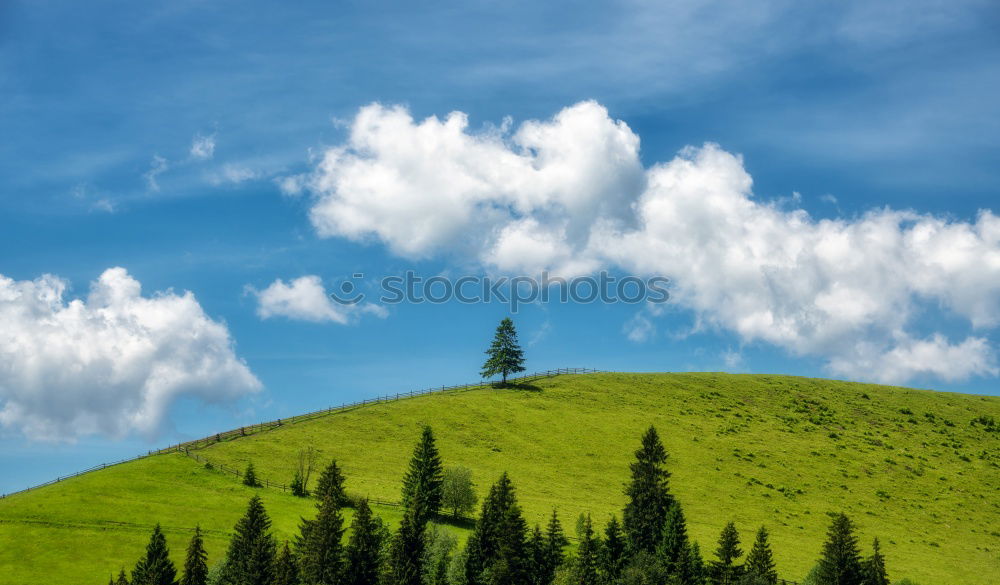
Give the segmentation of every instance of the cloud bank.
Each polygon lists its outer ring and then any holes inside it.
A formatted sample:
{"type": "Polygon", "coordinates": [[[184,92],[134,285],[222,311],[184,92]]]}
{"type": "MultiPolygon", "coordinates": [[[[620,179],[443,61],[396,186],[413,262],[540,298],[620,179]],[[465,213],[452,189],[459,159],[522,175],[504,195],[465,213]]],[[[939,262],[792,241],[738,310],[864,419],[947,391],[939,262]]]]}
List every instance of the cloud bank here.
{"type": "MultiPolygon", "coordinates": [[[[548,120],[470,130],[467,115],[458,112],[416,121],[405,108],[374,104],[361,109],[351,123],[347,141],[326,151],[311,173],[288,182],[313,194],[310,219],[319,236],[381,242],[397,255],[412,258],[446,255],[471,256],[487,269],[509,272],[547,270],[566,275],[616,268],[641,275],[666,275],[674,281],[674,302],[694,312],[698,326],[736,332],[743,341],[772,343],[793,355],[820,357],[832,373],[858,379],[898,383],[921,375],[951,380],[998,375],[997,361],[985,334],[1000,324],[1000,218],[983,209],[974,222],[960,221],[905,210],[875,209],[853,219],[814,220],[806,212],[755,199],[741,158],[713,144],[685,148],[672,160],[644,167],[639,156],[639,138],[624,122],[612,119],[605,108],[589,100],[566,108],[548,120]],[[939,309],[963,322],[964,331],[954,340],[941,331],[926,331],[924,316],[939,309]]],[[[640,338],[652,337],[645,320],[637,333],[640,338]]]]}
{"type": "Polygon", "coordinates": [[[150,297],[141,295],[141,284],[121,268],[109,268],[91,285],[88,298],[65,300],[67,283],[56,276],[44,275],[32,281],[16,281],[0,275],[0,413],[0,425],[38,440],[67,440],[96,433],[119,436],[134,432],[151,436],[159,430],[171,405],[181,396],[193,396],[208,402],[232,400],[261,389],[261,383],[235,354],[227,326],[208,317],[192,293],[159,292],[150,297]]]}

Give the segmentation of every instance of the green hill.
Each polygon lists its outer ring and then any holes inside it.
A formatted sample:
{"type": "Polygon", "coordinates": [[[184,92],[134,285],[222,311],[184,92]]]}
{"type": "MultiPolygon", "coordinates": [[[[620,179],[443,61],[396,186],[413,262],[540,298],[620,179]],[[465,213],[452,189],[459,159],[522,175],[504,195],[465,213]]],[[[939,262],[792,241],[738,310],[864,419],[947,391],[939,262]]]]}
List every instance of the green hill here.
{"type": "MultiPolygon", "coordinates": [[[[589,512],[601,521],[621,510],[628,466],[644,429],[655,424],[669,453],[673,492],[684,505],[692,537],[710,554],[722,525],[734,519],[748,548],[757,525],[769,527],[781,577],[800,581],[818,557],[831,512],[846,511],[856,522],[865,551],[875,535],[882,541],[893,580],[908,577],[921,584],[1000,584],[1000,431],[984,422],[1000,418],[1000,399],[795,377],[701,373],[697,374],[603,374],[567,375],[537,380],[532,387],[500,390],[487,388],[440,393],[362,407],[215,444],[194,452],[217,465],[213,471],[180,452],[154,456],[0,500],[0,585],[104,583],[123,564],[128,569],[141,552],[153,523],[162,522],[176,562],[196,522],[206,531],[210,562],[220,559],[228,533],[253,491],[217,468],[222,465],[241,469],[252,460],[261,478],[288,484],[300,449],[313,444],[321,450],[321,459],[336,458],[347,476],[347,491],[384,501],[398,501],[400,481],[422,424],[433,425],[445,464],[471,467],[481,495],[504,469],[511,474],[528,520],[540,522],[556,506],[570,533],[578,513],[589,512]]],[[[312,503],[266,487],[260,490],[280,538],[290,538],[301,515],[312,515],[312,503]]],[[[374,509],[392,524],[398,521],[398,509],[383,504],[374,509]]]]}

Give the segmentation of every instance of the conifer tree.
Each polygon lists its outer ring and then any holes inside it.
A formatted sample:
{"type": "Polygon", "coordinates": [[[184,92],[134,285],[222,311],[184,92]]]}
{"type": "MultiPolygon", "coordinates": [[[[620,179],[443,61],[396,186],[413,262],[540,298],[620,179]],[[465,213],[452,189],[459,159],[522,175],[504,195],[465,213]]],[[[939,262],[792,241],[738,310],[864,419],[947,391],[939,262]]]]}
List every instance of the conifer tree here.
{"type": "Polygon", "coordinates": [[[503,473],[497,483],[492,486],[488,496],[483,504],[481,516],[467,543],[466,552],[466,585],[482,585],[484,573],[489,575],[490,583],[498,585],[514,584],[519,585],[528,580],[526,526],[517,503],[515,491],[506,473],[503,473]]]}
{"type": "Polygon", "coordinates": [[[670,475],[664,466],[668,456],[655,429],[652,425],[643,436],[641,448],[635,452],[636,461],[630,465],[631,477],[625,491],[628,498],[623,514],[623,525],[630,553],[653,552],[660,542],[667,511],[673,499],[669,491],[668,482],[670,475]]]}
{"type": "Polygon", "coordinates": [[[432,430],[429,426],[424,426],[420,440],[416,446],[407,472],[403,480],[402,501],[405,508],[413,511],[418,524],[423,524],[440,511],[442,496],[443,468],[432,430]]]}
{"type": "Polygon", "coordinates": [[[863,579],[860,555],[852,521],[844,514],[840,513],[834,516],[827,534],[818,568],[818,585],[860,585],[863,579]]]}
{"type": "Polygon", "coordinates": [[[252,462],[249,462],[246,468],[243,479],[243,484],[250,487],[261,487],[261,484],[256,475],[254,466],[252,462]]]}
{"type": "Polygon", "coordinates": [[[271,522],[259,496],[255,496],[250,499],[246,513],[236,524],[222,569],[221,583],[225,585],[270,585],[273,580],[276,551],[276,542],[270,532],[271,522]]]}
{"type": "Polygon", "coordinates": [[[620,524],[613,514],[605,528],[603,545],[601,549],[601,561],[600,566],[601,572],[607,582],[616,582],[620,577],[626,561],[626,545],[620,524]]]}
{"type": "Polygon", "coordinates": [[[116,581],[112,585],[130,585],[129,581],[126,575],[124,568],[121,568],[116,581]]]}
{"type": "Polygon", "coordinates": [[[346,550],[346,566],[343,585],[375,585],[378,580],[382,556],[382,551],[386,536],[386,530],[379,518],[373,515],[367,500],[361,500],[357,506],[351,528],[351,535],[346,550]]]}
{"type": "Polygon", "coordinates": [[[527,555],[529,562],[529,583],[532,585],[549,585],[547,578],[545,569],[547,562],[548,551],[545,537],[539,525],[536,524],[530,534],[527,541],[527,555]]]}
{"type": "Polygon", "coordinates": [[[392,540],[390,552],[390,580],[393,585],[422,585],[422,563],[425,542],[423,533],[424,525],[419,522],[413,510],[407,510],[404,515],[398,531],[392,540]]]}
{"type": "Polygon", "coordinates": [[[506,387],[508,375],[524,371],[523,363],[524,363],[523,351],[519,345],[513,321],[509,318],[504,318],[497,328],[494,339],[486,353],[488,357],[482,368],[481,374],[482,378],[489,378],[498,374],[502,375],[502,384],[506,387]]]}
{"type": "Polygon", "coordinates": [[[338,508],[342,508],[348,505],[349,501],[344,487],[345,479],[335,460],[331,460],[330,464],[322,471],[313,494],[317,497],[317,507],[328,497],[332,499],[334,503],[338,508]]]}
{"type": "Polygon", "coordinates": [[[169,551],[166,541],[159,524],[156,524],[147,546],[145,555],[138,561],[132,573],[132,585],[174,585],[176,576],[176,570],[172,562],[169,558],[169,551]]]}
{"type": "Polygon", "coordinates": [[[204,544],[200,529],[200,526],[196,526],[195,533],[191,539],[186,552],[186,558],[183,571],[183,576],[180,581],[180,585],[206,585],[208,576],[207,554],[204,548],[204,544]]]}
{"type": "Polygon", "coordinates": [[[667,513],[661,541],[658,551],[659,557],[668,575],[677,577],[682,580],[685,573],[688,549],[689,545],[685,519],[679,502],[673,501],[667,513]]]}
{"type": "Polygon", "coordinates": [[[696,542],[691,542],[689,549],[689,570],[688,574],[690,583],[696,585],[702,585],[706,579],[706,566],[700,551],[700,545],[696,542]]]}
{"type": "Polygon", "coordinates": [[[766,528],[762,526],[758,531],[753,546],[747,556],[744,570],[752,585],[777,585],[778,579],[766,528]]]}
{"type": "Polygon", "coordinates": [[[595,536],[590,515],[585,518],[573,570],[571,584],[576,585],[598,585],[599,579],[598,571],[600,542],[595,536]]]}
{"type": "Polygon", "coordinates": [[[876,537],[873,542],[873,554],[864,562],[864,585],[889,585],[885,564],[885,559],[881,552],[879,541],[876,537]]]}
{"type": "Polygon", "coordinates": [[[308,532],[303,538],[304,545],[300,553],[300,579],[308,585],[334,585],[338,583],[343,571],[343,550],[341,542],[344,530],[340,508],[328,493],[319,506],[317,517],[310,525],[308,532]]]}
{"type": "Polygon", "coordinates": [[[289,546],[286,540],[275,561],[273,585],[299,585],[299,574],[297,561],[289,546]]]}
{"type": "Polygon", "coordinates": [[[710,577],[714,585],[732,585],[737,584],[741,575],[742,567],[738,562],[739,557],[744,553],[739,547],[740,543],[739,535],[734,523],[730,521],[721,532],[715,555],[717,560],[710,562],[710,577]]]}
{"type": "Polygon", "coordinates": [[[570,543],[565,535],[557,514],[556,508],[553,510],[546,528],[545,540],[546,550],[544,572],[546,583],[550,583],[554,580],[556,571],[564,563],[564,549],[570,543]]]}

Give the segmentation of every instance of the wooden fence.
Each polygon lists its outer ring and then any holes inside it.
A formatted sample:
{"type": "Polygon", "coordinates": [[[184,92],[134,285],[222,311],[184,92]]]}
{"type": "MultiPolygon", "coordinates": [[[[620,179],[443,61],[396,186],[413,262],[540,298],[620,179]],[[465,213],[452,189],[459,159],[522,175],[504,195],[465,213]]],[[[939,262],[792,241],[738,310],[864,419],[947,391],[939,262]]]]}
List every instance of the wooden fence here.
{"type": "MultiPolygon", "coordinates": [[[[351,403],[347,403],[287,418],[246,426],[163,448],[111,463],[104,463],[24,489],[0,495],[0,499],[27,492],[51,485],[85,474],[159,454],[171,452],[180,452],[190,455],[192,451],[225,440],[233,439],[277,428],[285,425],[298,423],[372,404],[386,403],[433,393],[465,390],[486,387],[496,382],[482,380],[474,383],[435,387],[426,389],[380,396],[351,403]]],[[[508,383],[523,383],[538,379],[559,375],[572,374],[598,373],[603,371],[589,368],[558,368],[510,378],[508,383]]],[[[269,486],[287,490],[287,486],[273,483],[269,486]]],[[[239,470],[225,470],[239,477],[239,470]]],[[[395,503],[374,502],[386,505],[395,505],[395,503]]]]}

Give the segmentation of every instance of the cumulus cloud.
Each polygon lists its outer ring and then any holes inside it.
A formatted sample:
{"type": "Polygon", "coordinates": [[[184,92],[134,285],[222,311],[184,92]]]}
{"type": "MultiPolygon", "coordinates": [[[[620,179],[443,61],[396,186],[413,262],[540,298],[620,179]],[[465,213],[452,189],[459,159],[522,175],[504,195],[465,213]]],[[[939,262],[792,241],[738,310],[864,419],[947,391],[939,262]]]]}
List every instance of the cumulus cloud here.
{"type": "Polygon", "coordinates": [[[190,155],[193,159],[200,160],[208,160],[213,158],[216,145],[215,135],[204,136],[199,134],[194,137],[190,149],[190,155]]]}
{"type": "Polygon", "coordinates": [[[366,303],[359,303],[351,305],[336,303],[327,293],[320,277],[315,275],[307,275],[293,280],[286,284],[283,280],[277,279],[261,292],[249,286],[247,291],[256,296],[258,301],[257,315],[261,318],[284,317],[289,319],[309,321],[318,323],[327,322],[346,324],[353,322],[362,313],[369,313],[384,318],[387,314],[384,307],[366,303]]]}
{"type": "Polygon", "coordinates": [[[181,396],[193,396],[211,403],[231,400],[259,390],[262,385],[236,353],[226,325],[208,317],[191,292],[180,294],[169,291],[143,297],[140,283],[123,268],[109,268],[91,285],[88,297],[66,300],[67,282],[49,274],[30,281],[16,281],[0,275],[0,425],[35,439],[64,440],[92,434],[119,436],[134,432],[151,436],[161,428],[171,404],[181,396]]]}
{"type": "MultiPolygon", "coordinates": [[[[674,159],[644,167],[639,158],[639,136],[595,102],[583,102],[564,109],[548,120],[473,130],[462,112],[415,121],[405,108],[373,105],[361,109],[351,124],[346,142],[326,151],[312,173],[291,180],[314,196],[309,216],[319,236],[382,242],[398,255],[417,258],[445,254],[470,255],[487,268],[509,272],[547,270],[563,274],[583,274],[607,267],[672,279],[674,302],[694,312],[698,326],[736,332],[743,342],[768,342],[797,355],[820,356],[832,372],[857,378],[900,382],[923,374],[951,380],[998,373],[994,352],[980,331],[1000,326],[1000,218],[985,209],[972,221],[959,221],[906,210],[876,209],[852,219],[812,219],[794,199],[767,202],[756,199],[741,157],[712,144],[684,148],[674,159]],[[916,333],[922,317],[938,307],[968,324],[965,332],[950,340],[943,332],[916,333]]],[[[655,328],[647,317],[639,314],[624,330],[635,342],[650,338],[655,328]]]]}

